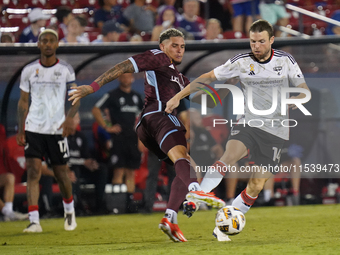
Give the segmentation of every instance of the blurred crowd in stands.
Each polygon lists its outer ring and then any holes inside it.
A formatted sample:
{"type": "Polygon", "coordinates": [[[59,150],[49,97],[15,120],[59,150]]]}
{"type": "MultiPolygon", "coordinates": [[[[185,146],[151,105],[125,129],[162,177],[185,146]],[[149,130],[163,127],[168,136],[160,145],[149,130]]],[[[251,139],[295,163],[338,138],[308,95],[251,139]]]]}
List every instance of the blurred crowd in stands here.
{"type": "Polygon", "coordinates": [[[285,8],[285,4],[288,3],[318,14],[322,16],[340,20],[340,0],[286,0],[211,0],[207,1],[189,0],[101,0],[97,1],[91,0],[0,0],[0,6],[1,10],[0,21],[1,42],[7,43],[14,42],[36,42],[40,30],[48,27],[58,31],[61,42],[70,43],[146,41],[157,41],[160,33],[166,29],[172,27],[179,29],[184,33],[187,40],[213,40],[247,38],[249,25],[255,20],[261,18],[265,19],[275,26],[276,36],[290,36],[286,32],[281,33],[279,26],[287,27],[310,35],[335,34],[340,33],[338,27],[330,25],[323,21],[304,15],[300,18],[299,13],[285,8]],[[302,21],[302,26],[298,23],[302,21]]]}

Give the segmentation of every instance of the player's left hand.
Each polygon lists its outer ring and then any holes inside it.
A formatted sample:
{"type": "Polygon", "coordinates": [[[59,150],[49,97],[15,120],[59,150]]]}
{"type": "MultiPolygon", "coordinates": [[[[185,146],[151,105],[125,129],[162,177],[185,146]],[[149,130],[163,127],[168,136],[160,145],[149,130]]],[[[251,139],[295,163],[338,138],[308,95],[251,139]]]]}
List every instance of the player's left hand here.
{"type": "Polygon", "coordinates": [[[63,131],[62,136],[65,137],[69,136],[72,132],[73,130],[72,126],[73,128],[73,118],[69,117],[66,117],[65,121],[63,123],[59,128],[59,129],[63,128],[63,131]]]}
{"type": "Polygon", "coordinates": [[[68,100],[69,101],[73,101],[72,104],[73,105],[74,105],[82,98],[88,95],[89,94],[94,93],[94,91],[92,87],[88,85],[81,85],[83,86],[75,87],[71,87],[71,90],[68,95],[70,96],[68,100]]]}
{"type": "Polygon", "coordinates": [[[167,102],[165,112],[170,113],[168,114],[172,113],[173,110],[179,106],[180,100],[179,100],[175,97],[172,98],[167,102]]]}

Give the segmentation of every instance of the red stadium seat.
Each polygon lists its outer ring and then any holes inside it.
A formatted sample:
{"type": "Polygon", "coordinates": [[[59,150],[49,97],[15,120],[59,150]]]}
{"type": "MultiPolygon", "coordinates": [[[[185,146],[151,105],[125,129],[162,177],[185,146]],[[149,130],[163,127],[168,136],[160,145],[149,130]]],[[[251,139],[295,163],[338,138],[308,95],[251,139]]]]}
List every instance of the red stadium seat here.
{"type": "Polygon", "coordinates": [[[56,8],[62,6],[67,6],[72,7],[72,5],[69,0],[48,0],[48,1],[47,5],[51,8],[56,8]]]}
{"type": "Polygon", "coordinates": [[[148,152],[144,152],[142,155],[142,163],[140,167],[140,168],[135,171],[135,183],[136,187],[142,190],[144,190],[146,186],[146,180],[148,176],[148,170],[147,166],[148,152]]]}
{"type": "Polygon", "coordinates": [[[73,7],[78,8],[87,8],[85,7],[92,9],[99,8],[99,6],[98,1],[94,0],[75,0],[73,7]]]}
{"type": "Polygon", "coordinates": [[[23,173],[26,171],[26,165],[24,153],[24,147],[18,145],[16,141],[16,137],[15,135],[8,138],[5,143],[5,164],[8,171],[14,174],[16,178],[16,183],[20,183],[22,178],[23,173]]]}
{"type": "Polygon", "coordinates": [[[8,18],[7,23],[6,22],[7,27],[19,27],[19,30],[21,30],[30,24],[29,23],[27,16],[28,15],[22,14],[11,14],[7,16],[9,17],[8,18]]]}
{"type": "Polygon", "coordinates": [[[6,133],[5,128],[1,123],[0,125],[0,174],[8,172],[7,171],[5,167],[4,147],[4,146],[6,139],[6,133]]]}
{"type": "Polygon", "coordinates": [[[226,39],[234,39],[247,38],[247,37],[244,33],[240,32],[230,31],[225,31],[223,34],[223,38],[226,39]]]}
{"type": "Polygon", "coordinates": [[[41,8],[45,8],[46,2],[48,1],[44,0],[21,0],[21,2],[25,9],[30,8],[34,8],[38,7],[41,8]]]}

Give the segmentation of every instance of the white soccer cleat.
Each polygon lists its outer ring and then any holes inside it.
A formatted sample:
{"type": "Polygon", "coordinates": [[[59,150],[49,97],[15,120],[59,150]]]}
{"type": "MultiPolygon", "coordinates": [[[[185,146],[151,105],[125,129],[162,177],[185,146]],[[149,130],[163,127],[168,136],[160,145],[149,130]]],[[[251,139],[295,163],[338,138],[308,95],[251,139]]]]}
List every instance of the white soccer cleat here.
{"type": "Polygon", "coordinates": [[[208,206],[212,206],[214,208],[221,208],[225,206],[225,202],[221,199],[215,196],[214,193],[210,192],[211,193],[206,193],[202,191],[191,191],[186,195],[186,199],[190,202],[193,202],[197,204],[202,203],[204,203],[208,205],[208,206]]]}
{"type": "Polygon", "coordinates": [[[217,238],[218,241],[230,241],[232,240],[228,237],[229,236],[221,232],[218,228],[219,227],[215,227],[214,232],[213,230],[213,235],[216,239],[217,238]]]}
{"type": "Polygon", "coordinates": [[[33,222],[29,224],[26,229],[23,230],[23,232],[28,233],[40,233],[42,232],[42,228],[40,224],[38,223],[33,222]]]}
{"type": "Polygon", "coordinates": [[[18,212],[13,211],[9,214],[4,216],[4,221],[16,221],[27,220],[28,218],[28,214],[25,214],[18,212]]]}
{"type": "Polygon", "coordinates": [[[73,231],[77,226],[77,224],[75,218],[75,211],[71,212],[73,213],[66,213],[65,211],[64,216],[64,221],[65,219],[64,225],[64,229],[67,231],[73,231]]]}

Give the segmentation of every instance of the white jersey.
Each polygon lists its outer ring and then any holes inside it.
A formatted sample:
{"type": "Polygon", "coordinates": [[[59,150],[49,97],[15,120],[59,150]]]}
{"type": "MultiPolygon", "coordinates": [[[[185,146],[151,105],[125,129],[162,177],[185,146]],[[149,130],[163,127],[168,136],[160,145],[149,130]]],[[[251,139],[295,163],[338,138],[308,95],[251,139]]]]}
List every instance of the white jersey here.
{"type": "Polygon", "coordinates": [[[251,126],[259,128],[269,133],[286,140],[289,140],[289,131],[288,122],[285,122],[282,126],[281,122],[289,117],[281,115],[281,87],[289,87],[289,81],[294,88],[305,82],[304,77],[298,65],[293,57],[289,54],[283,51],[277,50],[272,50],[271,58],[264,62],[258,62],[252,53],[239,54],[230,59],[224,64],[214,69],[214,73],[218,81],[225,80],[231,78],[239,78],[244,95],[245,103],[244,115],[238,117],[240,123],[252,124],[251,126]],[[273,102],[273,91],[277,90],[277,106],[275,111],[268,115],[256,115],[250,111],[248,104],[249,91],[251,92],[253,108],[257,110],[267,110],[271,109],[273,102]]]}
{"type": "Polygon", "coordinates": [[[72,66],[64,61],[60,60],[54,65],[50,67],[44,67],[40,62],[40,60],[37,60],[24,67],[21,76],[20,85],[20,89],[31,94],[31,103],[25,123],[25,130],[28,131],[43,134],[62,134],[62,129],[57,130],[65,120],[65,103],[67,88],[67,84],[75,82],[75,74],[72,66]]]}

